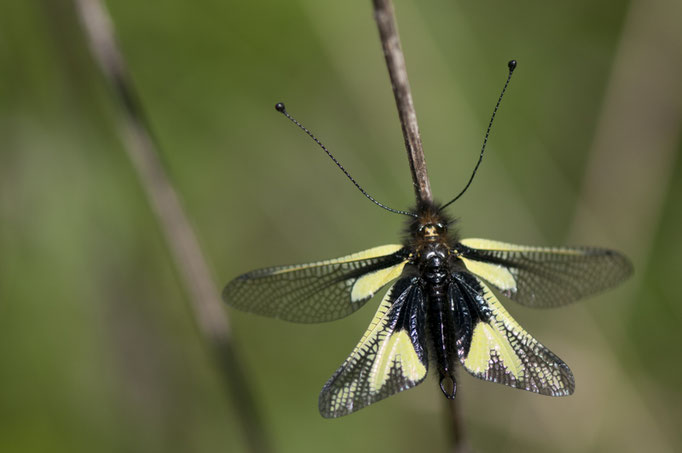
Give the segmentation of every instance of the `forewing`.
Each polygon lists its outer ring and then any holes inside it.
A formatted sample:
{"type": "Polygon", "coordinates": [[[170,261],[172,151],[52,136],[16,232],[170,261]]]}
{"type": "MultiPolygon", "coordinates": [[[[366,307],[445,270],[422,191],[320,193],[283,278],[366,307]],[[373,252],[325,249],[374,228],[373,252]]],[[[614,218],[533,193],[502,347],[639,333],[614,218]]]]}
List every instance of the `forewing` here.
{"type": "Polygon", "coordinates": [[[473,331],[469,342],[459,351],[460,361],[469,373],[478,378],[549,396],[564,396],[574,393],[574,377],[566,364],[529,334],[518,324],[504,308],[494,294],[481,280],[467,273],[455,274],[456,284],[472,304],[477,315],[473,317],[473,331]]]}
{"type": "Polygon", "coordinates": [[[407,261],[407,251],[401,245],[384,245],[340,258],[308,264],[267,268],[253,271],[239,276],[226,286],[222,294],[223,299],[228,305],[245,311],[295,322],[308,323],[330,321],[344,317],[358,309],[386,284],[400,276],[407,261]]]}
{"type": "Polygon", "coordinates": [[[396,282],[383,299],[369,327],[356,347],[349,357],[324,386],[319,397],[319,411],[325,418],[332,418],[346,415],[398,392],[411,388],[423,381],[427,373],[428,361],[424,333],[424,294],[412,277],[404,277],[396,282]]]}
{"type": "Polygon", "coordinates": [[[564,305],[614,286],[626,279],[631,274],[633,269],[629,260],[623,255],[615,251],[600,248],[544,247],[523,246],[482,239],[464,239],[457,247],[460,257],[469,271],[483,279],[499,290],[506,296],[524,305],[534,307],[550,307],[564,305]]]}

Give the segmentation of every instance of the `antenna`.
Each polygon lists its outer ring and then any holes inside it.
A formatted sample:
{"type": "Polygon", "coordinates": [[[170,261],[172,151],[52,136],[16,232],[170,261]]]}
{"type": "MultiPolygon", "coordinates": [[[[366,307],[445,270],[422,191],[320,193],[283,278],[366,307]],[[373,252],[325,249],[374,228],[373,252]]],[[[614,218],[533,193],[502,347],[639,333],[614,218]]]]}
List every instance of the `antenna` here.
{"type": "Polygon", "coordinates": [[[284,104],[280,102],[275,105],[275,109],[280,112],[309,136],[319,145],[339,168],[346,176],[357,188],[362,194],[374,203],[384,209],[391,212],[416,218],[418,216],[413,213],[405,211],[393,209],[379,202],[365,191],[354,179],[349,173],[331,153],[312,133],[289,114],[286,109],[284,104]]]}
{"type": "Polygon", "coordinates": [[[516,59],[508,62],[509,72],[505,83],[491,116],[485,135],[479,158],[469,180],[464,188],[457,196],[447,203],[441,206],[440,210],[442,210],[460,198],[467,190],[471,184],[478,169],[482,161],[484,153],[494,120],[502,99],[510,82],[512,74],[517,65],[516,59]]]}

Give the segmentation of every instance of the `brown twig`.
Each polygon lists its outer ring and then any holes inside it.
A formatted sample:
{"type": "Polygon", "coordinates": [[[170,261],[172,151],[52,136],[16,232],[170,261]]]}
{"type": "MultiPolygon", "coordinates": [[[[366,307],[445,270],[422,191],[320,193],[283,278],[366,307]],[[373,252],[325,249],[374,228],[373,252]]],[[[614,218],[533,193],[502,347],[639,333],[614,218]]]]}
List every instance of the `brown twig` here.
{"type": "MultiPolygon", "coordinates": [[[[391,0],[373,0],[374,13],[392,85],[403,133],[416,194],[418,201],[433,201],[417,120],[410,89],[405,60],[401,47],[395,17],[394,9],[391,0]]],[[[458,398],[447,402],[448,426],[451,433],[452,442],[451,451],[455,453],[467,453],[471,451],[465,436],[464,427],[461,418],[458,398]]]]}
{"type": "Polygon", "coordinates": [[[450,451],[453,453],[470,453],[472,451],[465,434],[464,423],[461,416],[461,406],[457,397],[454,399],[446,399],[446,410],[449,416],[448,421],[448,429],[450,433],[451,445],[450,451]]]}
{"type": "Polygon", "coordinates": [[[432,195],[415,111],[408,79],[406,65],[399,38],[395,17],[394,9],[391,0],[373,0],[374,15],[378,28],[396,102],[407,151],[416,195],[418,200],[427,201],[432,201],[432,195]]]}
{"type": "Polygon", "coordinates": [[[212,348],[231,395],[248,444],[252,452],[265,452],[270,451],[263,427],[233,345],[230,339],[230,327],[215,285],[193,229],[183,209],[179,198],[167,175],[159,157],[159,147],[153,136],[133,84],[123,55],[119,50],[110,16],[100,0],[74,0],[92,54],[121,104],[118,130],[126,150],[136,170],[144,190],[155,213],[172,255],[181,281],[188,294],[198,326],[212,348]]]}

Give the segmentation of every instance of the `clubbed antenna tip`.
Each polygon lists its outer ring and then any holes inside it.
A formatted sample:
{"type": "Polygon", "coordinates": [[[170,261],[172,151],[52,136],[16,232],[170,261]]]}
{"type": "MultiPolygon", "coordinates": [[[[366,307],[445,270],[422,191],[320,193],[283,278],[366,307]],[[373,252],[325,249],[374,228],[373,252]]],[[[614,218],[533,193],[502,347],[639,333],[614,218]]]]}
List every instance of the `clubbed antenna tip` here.
{"type": "Polygon", "coordinates": [[[469,180],[462,191],[458,195],[448,202],[441,206],[441,210],[458,200],[467,190],[471,184],[482,161],[490,133],[494,120],[502,99],[510,82],[512,74],[517,65],[517,60],[510,60],[507,65],[509,70],[506,81],[498,99],[492,114],[485,134],[483,143],[478,160],[471,175],[469,180]]]}

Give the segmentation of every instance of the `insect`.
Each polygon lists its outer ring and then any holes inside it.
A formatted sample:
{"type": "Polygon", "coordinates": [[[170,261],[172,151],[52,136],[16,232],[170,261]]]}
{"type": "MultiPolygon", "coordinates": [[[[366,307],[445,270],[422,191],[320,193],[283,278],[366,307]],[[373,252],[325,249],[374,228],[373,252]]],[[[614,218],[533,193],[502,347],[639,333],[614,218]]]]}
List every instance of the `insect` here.
{"type": "Polygon", "coordinates": [[[360,308],[385,286],[390,284],[368,328],[351,354],[323,387],[319,397],[319,409],[322,416],[329,418],[347,415],[396,393],[413,387],[424,381],[430,366],[435,367],[442,392],[449,398],[454,398],[456,391],[455,369],[460,366],[475,377],[544,395],[563,396],[574,392],[574,377],[566,364],[519,325],[501,305],[499,294],[528,307],[551,307],[564,305],[613,286],[627,278],[633,270],[629,260],[620,253],[602,248],[549,247],[523,246],[483,239],[460,239],[453,220],[443,211],[468,189],[481,162],[493,121],[516,64],[512,59],[506,82],[491,117],[477,164],[465,188],[448,203],[419,202],[413,211],[400,211],[381,204],[364,191],[318,139],[290,115],[281,103],[275,107],[310,136],[328,155],[365,196],[383,208],[409,217],[406,238],[402,244],[383,245],[339,258],[307,264],[260,269],[239,276],[224,288],[223,297],[227,304],[241,310],[294,322],[309,323],[332,321],[349,315],[360,308]]]}

